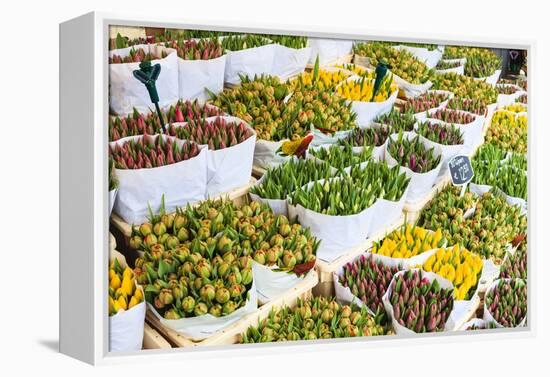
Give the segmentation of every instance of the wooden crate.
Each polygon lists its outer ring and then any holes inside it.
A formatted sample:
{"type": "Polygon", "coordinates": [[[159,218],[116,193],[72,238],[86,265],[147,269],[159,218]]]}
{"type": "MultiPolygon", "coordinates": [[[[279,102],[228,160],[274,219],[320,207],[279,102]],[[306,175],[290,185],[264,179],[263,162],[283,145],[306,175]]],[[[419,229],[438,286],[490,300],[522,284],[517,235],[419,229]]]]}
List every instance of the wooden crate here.
{"type": "Polygon", "coordinates": [[[307,275],[305,279],[283,294],[258,308],[254,313],[250,313],[228,327],[201,341],[194,341],[186,337],[174,330],[162,325],[158,318],[151,312],[147,310],[147,320],[153,328],[157,330],[163,336],[172,344],[176,347],[180,347],[213,346],[233,344],[238,343],[241,339],[241,335],[251,326],[257,325],[259,321],[267,317],[272,309],[284,306],[294,306],[298,298],[303,299],[311,297],[312,288],[316,286],[318,282],[318,276],[315,270],[307,275]]]}
{"type": "MultiPolygon", "coordinates": [[[[256,183],[256,179],[251,176],[249,183],[225,193],[212,197],[212,199],[224,198],[228,198],[233,201],[236,205],[240,205],[245,200],[247,200],[247,195],[250,187],[256,183]]],[[[111,224],[124,238],[126,243],[128,242],[131,236],[132,232],[132,225],[124,221],[121,217],[114,213],[111,216],[111,224]]]]}
{"type": "Polygon", "coordinates": [[[266,172],[268,170],[264,168],[256,165],[254,165],[252,169],[252,174],[256,179],[260,179],[266,172]]]}
{"type": "Polygon", "coordinates": [[[145,349],[167,349],[172,348],[169,342],[165,339],[154,329],[146,322],[144,325],[144,334],[142,348],[145,349]]]}
{"type": "Polygon", "coordinates": [[[344,265],[350,262],[369,249],[370,249],[373,243],[380,240],[385,237],[385,235],[396,229],[404,223],[405,218],[402,215],[398,220],[386,228],[365,241],[359,245],[351,249],[335,260],[329,263],[328,262],[317,259],[315,267],[319,275],[319,283],[313,290],[314,295],[328,297],[334,296],[335,292],[334,290],[333,273],[337,272],[344,265]]]}

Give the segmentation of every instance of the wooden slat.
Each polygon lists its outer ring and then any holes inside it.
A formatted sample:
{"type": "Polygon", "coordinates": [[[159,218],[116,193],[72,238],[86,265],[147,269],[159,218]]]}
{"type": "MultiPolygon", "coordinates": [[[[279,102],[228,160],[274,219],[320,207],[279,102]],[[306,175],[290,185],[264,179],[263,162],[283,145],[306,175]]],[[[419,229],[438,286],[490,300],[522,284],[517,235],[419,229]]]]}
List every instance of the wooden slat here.
{"type": "Polygon", "coordinates": [[[245,316],[225,329],[214,334],[208,338],[201,341],[194,341],[186,337],[174,330],[164,326],[154,314],[149,311],[147,313],[147,319],[149,323],[171,343],[178,347],[189,347],[213,345],[220,345],[235,344],[241,340],[241,334],[245,332],[250,326],[255,326],[260,321],[268,316],[271,309],[286,306],[293,306],[298,298],[304,299],[310,297],[312,289],[318,282],[318,274],[313,270],[307,275],[305,279],[283,294],[260,307],[256,311],[245,316]]]}
{"type": "Polygon", "coordinates": [[[145,323],[144,326],[143,349],[167,349],[172,348],[169,342],[165,339],[154,329],[147,323],[145,323]]]}

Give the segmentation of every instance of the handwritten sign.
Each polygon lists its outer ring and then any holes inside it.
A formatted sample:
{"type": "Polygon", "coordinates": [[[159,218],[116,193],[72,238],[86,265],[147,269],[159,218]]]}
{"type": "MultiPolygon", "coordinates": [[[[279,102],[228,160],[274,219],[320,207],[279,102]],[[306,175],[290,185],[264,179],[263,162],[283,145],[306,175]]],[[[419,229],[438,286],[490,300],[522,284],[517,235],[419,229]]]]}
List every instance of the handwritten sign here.
{"type": "Polygon", "coordinates": [[[470,182],[474,175],[474,173],[469,157],[464,155],[457,155],[449,160],[448,165],[453,185],[457,186],[461,186],[465,185],[470,182]]]}

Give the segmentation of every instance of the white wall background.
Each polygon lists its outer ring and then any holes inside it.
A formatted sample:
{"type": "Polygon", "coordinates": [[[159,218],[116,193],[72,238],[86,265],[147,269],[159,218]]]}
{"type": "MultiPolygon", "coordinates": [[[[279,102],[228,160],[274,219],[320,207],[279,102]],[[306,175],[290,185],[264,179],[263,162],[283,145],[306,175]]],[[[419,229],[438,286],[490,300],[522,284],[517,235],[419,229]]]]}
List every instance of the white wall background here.
{"type": "Polygon", "coordinates": [[[0,13],[0,34],[4,41],[0,62],[2,113],[0,120],[2,132],[0,152],[2,162],[0,216],[2,309],[0,316],[0,369],[3,375],[42,374],[77,375],[81,377],[91,375],[195,376],[212,375],[331,375],[335,376],[368,375],[379,373],[413,375],[531,375],[537,366],[548,365],[549,330],[548,279],[542,268],[549,264],[550,249],[544,239],[548,223],[544,213],[549,208],[545,188],[550,183],[542,162],[549,155],[545,147],[549,140],[550,123],[547,116],[549,56],[547,9],[543,10],[542,2],[516,1],[487,2],[462,0],[454,2],[428,1],[384,1],[377,17],[373,4],[365,1],[322,2],[274,1],[263,4],[257,1],[247,3],[233,0],[200,2],[127,0],[114,2],[104,0],[67,2],[58,5],[51,1],[34,2],[19,0],[6,3],[0,13]],[[195,17],[202,21],[226,20],[248,22],[324,26],[327,31],[338,27],[381,31],[432,33],[437,36],[524,38],[537,40],[537,55],[529,57],[530,73],[536,78],[530,100],[534,107],[540,106],[540,111],[533,114],[536,150],[532,156],[541,168],[531,184],[540,188],[537,202],[531,197],[538,210],[532,230],[540,237],[529,240],[537,255],[537,335],[533,338],[503,341],[481,341],[477,338],[468,342],[389,347],[315,353],[298,353],[250,358],[203,360],[182,363],[129,365],[95,369],[56,353],[58,332],[58,31],[58,23],[92,10],[144,15],[150,11],[157,15],[195,17]]]}

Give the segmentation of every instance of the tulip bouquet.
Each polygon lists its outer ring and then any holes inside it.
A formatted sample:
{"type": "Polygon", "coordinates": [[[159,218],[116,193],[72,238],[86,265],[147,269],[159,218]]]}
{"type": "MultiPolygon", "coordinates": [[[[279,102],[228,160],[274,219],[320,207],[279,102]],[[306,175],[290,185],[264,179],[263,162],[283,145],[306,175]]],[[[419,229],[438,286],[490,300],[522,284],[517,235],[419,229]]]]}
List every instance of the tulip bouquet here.
{"type": "Polygon", "coordinates": [[[296,79],[289,82],[292,88],[316,88],[325,91],[333,91],[336,87],[350,76],[350,73],[343,70],[334,69],[336,70],[318,69],[317,71],[305,72],[300,74],[296,79]]]}
{"type": "Polygon", "coordinates": [[[251,187],[251,193],[255,194],[264,199],[275,199],[284,200],[292,192],[296,189],[312,181],[331,178],[331,166],[326,162],[320,162],[309,159],[292,159],[274,168],[268,170],[263,177],[261,184],[251,187]]]}
{"type": "Polygon", "coordinates": [[[407,188],[410,180],[405,173],[401,172],[399,166],[391,167],[384,162],[370,162],[365,166],[355,165],[351,167],[349,174],[356,184],[361,187],[375,187],[379,190],[377,193],[378,197],[390,201],[397,201],[401,199],[407,188]]]}
{"type": "Polygon", "coordinates": [[[428,230],[424,228],[406,223],[400,228],[395,230],[386,236],[383,240],[375,242],[372,247],[371,253],[398,259],[413,257],[433,249],[443,247],[446,241],[443,237],[440,229],[434,232],[428,230]]]}
{"type": "Polygon", "coordinates": [[[463,98],[457,97],[453,97],[447,104],[447,108],[454,110],[460,110],[479,115],[485,115],[487,111],[487,104],[484,100],[480,99],[463,98]]]}
{"type": "Polygon", "coordinates": [[[501,263],[506,253],[508,246],[517,235],[526,231],[527,221],[526,216],[521,214],[521,210],[519,206],[510,206],[501,195],[489,192],[484,194],[476,204],[475,211],[471,217],[460,223],[454,219],[443,229],[444,236],[452,244],[461,244],[470,251],[477,254],[483,258],[490,259],[499,264],[501,263]]]}
{"type": "Polygon", "coordinates": [[[254,202],[237,207],[232,202],[224,200],[208,200],[195,207],[180,208],[173,214],[166,214],[161,207],[159,215],[150,215],[150,221],[134,227],[130,241],[130,247],[139,250],[145,250],[154,255],[160,254],[166,250],[186,249],[195,254],[197,253],[209,260],[223,258],[226,262],[236,260],[243,256],[253,258],[256,262],[270,266],[276,265],[281,269],[291,271],[303,264],[314,261],[319,242],[311,236],[310,232],[296,223],[291,223],[285,216],[273,214],[269,206],[254,202]]]}
{"type": "Polygon", "coordinates": [[[259,47],[270,44],[270,40],[261,35],[253,34],[246,34],[242,35],[232,35],[224,37],[221,41],[221,45],[224,50],[233,51],[238,51],[247,49],[259,47]]]}
{"type": "Polygon", "coordinates": [[[112,316],[121,311],[128,310],[141,303],[144,300],[142,288],[136,286],[135,281],[134,272],[128,267],[123,268],[116,258],[111,263],[109,269],[109,315],[112,316]]]}
{"type": "Polygon", "coordinates": [[[197,252],[193,252],[185,246],[181,246],[176,249],[162,251],[155,249],[145,252],[144,256],[137,258],[135,272],[139,282],[145,285],[145,299],[150,304],[166,319],[171,320],[193,317],[197,317],[207,314],[217,317],[229,315],[246,304],[248,292],[252,285],[252,259],[248,256],[242,256],[238,258],[223,258],[219,255],[211,260],[197,252]]]}
{"type": "MultiPolygon", "coordinates": [[[[260,76],[253,79],[242,77],[242,84],[238,87],[231,89],[226,89],[217,95],[213,95],[213,104],[226,112],[243,120],[253,127],[260,139],[278,141],[281,137],[281,130],[283,121],[282,114],[282,108],[283,100],[289,93],[289,88],[276,77],[266,76],[260,76]]],[[[305,133],[306,129],[297,129],[297,133],[305,133]]],[[[309,115],[305,116],[309,119],[309,115]]]]}
{"type": "Polygon", "coordinates": [[[459,128],[452,124],[450,125],[445,125],[438,123],[432,123],[428,121],[418,123],[416,133],[422,136],[435,143],[446,145],[459,145],[465,143],[462,134],[459,128]]]}
{"type": "Polygon", "coordinates": [[[239,144],[251,137],[253,133],[243,122],[227,121],[221,117],[217,117],[215,120],[207,121],[203,119],[191,120],[182,127],[177,127],[172,124],[167,130],[169,134],[183,140],[187,140],[204,145],[208,145],[209,150],[218,150],[228,148],[239,144]]]}
{"type": "Polygon", "coordinates": [[[358,79],[345,81],[336,88],[336,93],[347,100],[365,102],[383,102],[389,99],[392,94],[397,90],[397,85],[393,83],[393,79],[391,74],[386,74],[382,80],[380,87],[375,96],[373,96],[374,92],[374,78],[370,78],[362,77],[358,79]]]}
{"type": "Polygon", "coordinates": [[[420,215],[418,222],[419,225],[428,229],[449,229],[451,223],[456,224],[462,224],[466,221],[465,217],[468,210],[475,208],[477,200],[473,193],[466,191],[463,196],[460,196],[461,188],[453,186],[448,186],[440,192],[425,206],[420,215]]]}
{"type": "Polygon", "coordinates": [[[381,42],[371,42],[367,43],[359,43],[354,46],[354,53],[359,56],[368,58],[371,66],[376,66],[380,60],[384,60],[390,65],[392,73],[413,84],[422,84],[429,80],[433,75],[433,70],[428,69],[426,65],[418,60],[409,52],[405,50],[399,50],[381,42]]]}
{"type": "Polygon", "coordinates": [[[349,64],[344,64],[336,67],[352,72],[356,75],[363,77],[370,78],[372,78],[371,79],[376,77],[374,70],[370,70],[362,66],[348,63],[349,64]]]}
{"type": "MultiPolygon", "coordinates": [[[[109,140],[114,141],[129,136],[143,135],[146,134],[153,135],[161,132],[161,126],[160,121],[155,111],[148,114],[140,114],[136,109],[134,112],[126,117],[109,117],[109,140]]],[[[166,121],[170,123],[175,122],[185,122],[196,119],[202,119],[213,116],[223,115],[222,111],[214,106],[206,105],[200,105],[197,100],[192,102],[179,100],[175,105],[173,105],[167,110],[163,112],[166,121]]]]}
{"type": "Polygon", "coordinates": [[[440,60],[436,66],[436,70],[445,70],[449,69],[456,68],[462,65],[462,62],[458,60],[451,61],[441,60],[440,60]]]}
{"type": "Polygon", "coordinates": [[[425,112],[428,110],[439,107],[441,103],[449,99],[449,95],[447,93],[435,92],[427,92],[419,96],[412,98],[408,98],[405,102],[402,108],[404,112],[421,113],[425,112]]]}
{"type": "Polygon", "coordinates": [[[168,55],[164,50],[159,57],[154,54],[149,52],[145,52],[143,48],[136,49],[132,48],[127,56],[121,57],[120,55],[114,54],[109,58],[109,64],[137,63],[144,61],[150,61],[164,58],[168,55]]]}
{"type": "Polygon", "coordinates": [[[504,150],[525,154],[527,151],[527,116],[523,115],[517,115],[509,111],[496,111],[493,115],[491,123],[486,135],[486,142],[493,144],[504,150]]]}
{"type": "Polygon", "coordinates": [[[472,167],[474,168],[475,174],[473,179],[473,183],[487,185],[495,185],[498,181],[497,177],[498,171],[501,166],[501,162],[506,156],[506,152],[491,144],[483,144],[478,150],[472,162],[472,167]]]}
{"type": "Polygon", "coordinates": [[[376,318],[370,315],[365,308],[361,308],[355,305],[340,305],[333,299],[319,296],[304,300],[298,300],[293,308],[286,306],[273,309],[266,318],[259,321],[258,325],[249,327],[242,337],[241,343],[257,343],[281,341],[308,340],[367,336],[385,335],[392,333],[379,323],[376,318]]]}
{"type": "Polygon", "coordinates": [[[300,205],[305,208],[318,213],[334,216],[347,216],[357,214],[372,206],[380,194],[381,189],[372,185],[365,187],[359,186],[350,176],[344,176],[336,179],[326,180],[323,182],[317,181],[313,183],[308,187],[297,188],[294,192],[289,195],[289,204],[294,205],[300,205]]]}
{"type": "Polygon", "coordinates": [[[468,56],[472,47],[460,46],[445,46],[445,48],[442,59],[455,59],[464,58],[468,56]]]}
{"type": "Polygon", "coordinates": [[[165,46],[176,50],[178,57],[179,57],[185,60],[206,60],[215,59],[223,55],[224,51],[220,42],[216,39],[202,39],[198,40],[194,39],[176,39],[165,43],[165,46]]]}
{"type": "Polygon", "coordinates": [[[144,44],[153,43],[155,38],[151,36],[145,38],[141,37],[131,39],[127,37],[123,37],[120,33],[117,33],[117,37],[109,39],[109,50],[121,49],[129,47],[136,45],[140,45],[144,44]]]}
{"type": "Polygon", "coordinates": [[[515,252],[513,254],[509,254],[507,258],[502,265],[500,271],[500,279],[527,279],[527,245],[526,241],[522,241],[519,245],[515,252]]]}
{"type": "Polygon", "coordinates": [[[498,93],[495,87],[483,81],[475,79],[471,77],[463,75],[459,75],[453,72],[448,72],[448,73],[436,75],[432,78],[433,85],[433,89],[436,89],[450,91],[454,93],[455,97],[459,97],[479,100],[488,104],[495,103],[497,100],[498,93]]]}
{"type": "Polygon", "coordinates": [[[301,49],[307,47],[308,38],[304,36],[275,35],[269,34],[264,36],[275,43],[287,47],[297,49],[301,49]]]}
{"type": "Polygon", "coordinates": [[[381,115],[374,120],[374,124],[375,123],[381,124],[389,127],[392,133],[396,133],[410,131],[414,130],[414,125],[416,121],[413,113],[411,111],[402,113],[393,109],[388,113],[381,115]]]}
{"type": "Polygon", "coordinates": [[[365,147],[358,153],[354,152],[352,146],[348,144],[343,146],[335,144],[325,148],[325,147],[310,150],[309,153],[313,156],[321,160],[326,162],[331,166],[339,170],[342,170],[353,165],[360,164],[369,161],[372,156],[372,147],[365,147]]]}
{"type": "Polygon", "coordinates": [[[380,127],[361,128],[357,128],[352,131],[349,136],[343,139],[340,139],[338,143],[340,145],[349,145],[353,147],[363,147],[372,146],[377,147],[383,145],[386,141],[391,133],[392,133],[390,127],[385,125],[381,125],[380,127]]]}
{"type": "Polygon", "coordinates": [[[173,164],[190,159],[198,155],[200,151],[197,144],[192,142],[185,142],[180,146],[170,138],[165,139],[161,136],[152,136],[144,135],[137,138],[110,147],[109,152],[115,162],[116,169],[136,169],[153,168],[173,164]]]}
{"type": "Polygon", "coordinates": [[[527,175],[525,171],[518,170],[508,162],[503,165],[499,170],[497,175],[496,186],[503,191],[506,195],[527,200],[527,175]]]}
{"type": "Polygon", "coordinates": [[[390,267],[386,265],[381,261],[377,260],[371,255],[367,256],[363,255],[354,262],[347,263],[343,268],[343,272],[339,277],[339,281],[342,286],[349,288],[352,294],[359,299],[377,316],[385,317],[385,311],[382,299],[393,277],[401,268],[397,266],[390,267]]]}
{"type": "Polygon", "coordinates": [[[468,300],[472,297],[476,290],[483,266],[483,261],[479,256],[470,252],[466,249],[456,245],[449,248],[441,248],[435,253],[430,256],[422,266],[423,271],[433,272],[450,281],[454,286],[454,296],[456,300],[468,300]]]}
{"type": "Polygon", "coordinates": [[[468,124],[473,122],[476,120],[476,116],[472,114],[446,109],[439,109],[429,114],[429,118],[433,119],[437,119],[447,123],[458,124],[468,124]]]}
{"type": "Polygon", "coordinates": [[[516,103],[514,104],[508,105],[504,107],[500,110],[505,111],[506,111],[514,113],[523,113],[527,112],[527,107],[522,104],[516,103]]]}
{"type": "Polygon", "coordinates": [[[441,161],[441,156],[436,156],[434,152],[434,148],[427,148],[420,140],[418,136],[412,139],[403,138],[401,133],[397,140],[390,140],[388,146],[388,151],[393,158],[402,166],[407,168],[416,173],[425,173],[431,171],[439,165],[441,161]]]}
{"type": "Polygon", "coordinates": [[[516,98],[516,103],[520,103],[526,105],[527,105],[528,100],[528,96],[527,94],[523,94],[516,98]]]}
{"type": "Polygon", "coordinates": [[[513,86],[501,85],[497,85],[497,90],[499,94],[501,94],[510,95],[515,93],[521,89],[516,88],[518,87],[513,86]]]}
{"type": "Polygon", "coordinates": [[[498,84],[507,84],[516,85],[523,89],[523,90],[527,91],[527,80],[525,79],[520,78],[512,79],[500,78],[497,83],[498,84]]]}
{"type": "Polygon", "coordinates": [[[338,131],[345,131],[355,128],[357,115],[352,110],[352,105],[347,103],[345,99],[334,95],[329,91],[312,88],[302,88],[294,91],[292,96],[286,104],[282,103],[283,129],[282,133],[288,138],[297,133],[296,130],[300,130],[305,129],[309,131],[311,125],[326,134],[332,134],[338,131]]]}
{"type": "Polygon", "coordinates": [[[497,324],[503,327],[518,327],[524,325],[527,313],[527,285],[525,281],[520,279],[500,279],[496,284],[485,296],[485,308],[493,318],[497,324]]]}
{"type": "Polygon", "coordinates": [[[464,74],[471,77],[480,78],[491,76],[496,70],[501,69],[502,62],[500,57],[490,50],[479,48],[469,50],[464,70],[464,74]]]}
{"type": "Polygon", "coordinates": [[[445,289],[441,287],[436,279],[430,281],[421,270],[409,270],[397,275],[388,288],[388,296],[392,309],[393,318],[401,325],[417,333],[434,332],[440,332],[445,330],[445,325],[450,316],[452,310],[454,306],[453,289],[445,289]]]}

